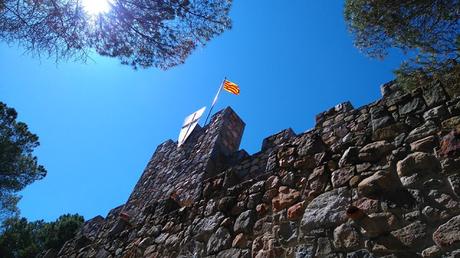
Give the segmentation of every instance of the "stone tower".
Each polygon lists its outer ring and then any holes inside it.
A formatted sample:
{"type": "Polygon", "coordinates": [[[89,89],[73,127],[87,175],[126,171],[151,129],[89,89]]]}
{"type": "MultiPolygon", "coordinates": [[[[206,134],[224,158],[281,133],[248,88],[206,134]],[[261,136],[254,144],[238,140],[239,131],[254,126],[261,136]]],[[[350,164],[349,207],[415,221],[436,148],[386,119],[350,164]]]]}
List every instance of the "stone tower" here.
{"type": "Polygon", "coordinates": [[[178,147],[176,142],[169,140],[158,146],[147,166],[124,207],[123,211],[135,217],[145,208],[154,203],[172,196],[180,203],[189,203],[198,198],[202,188],[202,182],[206,179],[219,173],[232,164],[230,156],[238,151],[245,124],[231,108],[227,107],[214,115],[210,123],[203,128],[197,126],[183,146],[178,147]]]}

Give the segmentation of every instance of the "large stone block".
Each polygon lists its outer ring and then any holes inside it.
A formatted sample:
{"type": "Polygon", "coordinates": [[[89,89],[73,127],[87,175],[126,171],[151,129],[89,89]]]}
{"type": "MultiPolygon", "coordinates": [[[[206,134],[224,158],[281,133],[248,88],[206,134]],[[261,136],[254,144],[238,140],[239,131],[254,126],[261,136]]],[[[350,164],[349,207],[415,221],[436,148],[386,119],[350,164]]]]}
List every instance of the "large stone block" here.
{"type": "Polygon", "coordinates": [[[336,188],[344,186],[348,184],[348,182],[353,176],[355,172],[355,167],[344,167],[346,168],[342,168],[335,170],[332,174],[331,179],[333,187],[336,188]]]}
{"type": "Polygon", "coordinates": [[[243,232],[247,233],[251,231],[255,221],[255,212],[252,210],[248,210],[246,211],[241,213],[235,221],[233,229],[235,233],[239,233],[243,232]]]}
{"type": "Polygon", "coordinates": [[[432,120],[428,120],[422,125],[412,130],[409,134],[406,139],[406,141],[410,143],[415,141],[426,137],[432,135],[436,133],[438,129],[438,127],[432,120]]]}
{"type": "Polygon", "coordinates": [[[225,228],[221,227],[217,229],[217,230],[210,238],[207,245],[207,253],[210,254],[215,254],[225,249],[226,249],[230,248],[232,241],[231,235],[229,231],[225,228]]]}
{"type": "Polygon", "coordinates": [[[341,224],[347,220],[346,210],[350,202],[350,192],[345,187],[343,188],[335,189],[324,193],[318,196],[314,199],[308,205],[304,213],[301,223],[301,227],[304,231],[308,231],[317,228],[333,227],[341,224]]]}
{"type": "Polygon", "coordinates": [[[402,115],[406,115],[412,113],[422,113],[426,110],[426,106],[424,101],[422,98],[416,97],[418,98],[414,98],[408,102],[404,104],[399,107],[399,114],[402,115]]]}
{"type": "Polygon", "coordinates": [[[195,232],[195,238],[200,241],[206,241],[210,236],[216,229],[224,219],[224,215],[220,212],[218,212],[211,216],[201,219],[196,223],[193,231],[195,232]]]}
{"type": "Polygon", "coordinates": [[[434,155],[427,153],[420,152],[416,152],[409,155],[404,159],[397,163],[397,172],[400,177],[409,176],[415,173],[421,174],[438,173],[441,171],[441,165],[438,159],[434,155]]]}
{"type": "Polygon", "coordinates": [[[444,89],[440,83],[438,82],[434,82],[428,86],[423,89],[423,96],[428,106],[433,106],[441,104],[447,101],[448,97],[444,89]]]}
{"type": "Polygon", "coordinates": [[[383,194],[388,194],[393,192],[401,187],[401,183],[398,181],[397,176],[393,175],[390,171],[379,171],[361,181],[358,185],[358,191],[360,195],[371,198],[381,198],[383,194]]]}
{"type": "Polygon", "coordinates": [[[427,232],[427,226],[421,222],[417,221],[405,227],[398,230],[392,231],[391,234],[394,237],[404,245],[410,248],[414,248],[418,246],[423,245],[426,241],[425,236],[426,238],[427,232]]]}
{"type": "Polygon", "coordinates": [[[368,144],[359,150],[359,158],[364,161],[377,161],[381,159],[390,152],[394,149],[394,145],[385,141],[376,141],[378,142],[373,142],[368,144]]]}
{"type": "Polygon", "coordinates": [[[455,217],[454,217],[445,223],[439,226],[433,234],[433,239],[436,244],[440,247],[445,248],[458,248],[460,245],[460,215],[455,217]]]}
{"type": "Polygon", "coordinates": [[[433,153],[434,149],[437,145],[438,144],[438,140],[437,137],[433,136],[428,136],[428,137],[421,139],[411,143],[410,146],[411,146],[411,150],[415,152],[422,152],[433,153]]]}

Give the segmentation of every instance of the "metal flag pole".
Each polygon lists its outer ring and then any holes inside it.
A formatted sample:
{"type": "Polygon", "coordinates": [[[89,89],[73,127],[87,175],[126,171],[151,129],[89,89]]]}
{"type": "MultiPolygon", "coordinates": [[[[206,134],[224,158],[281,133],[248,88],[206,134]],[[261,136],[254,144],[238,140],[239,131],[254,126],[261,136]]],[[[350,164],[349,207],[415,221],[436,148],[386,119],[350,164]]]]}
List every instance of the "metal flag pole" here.
{"type": "Polygon", "coordinates": [[[208,114],[204,124],[206,127],[209,118],[213,109],[213,108],[216,103],[223,86],[224,83],[226,79],[226,77],[224,77],[224,79],[221,83],[213,101],[208,114]]]}

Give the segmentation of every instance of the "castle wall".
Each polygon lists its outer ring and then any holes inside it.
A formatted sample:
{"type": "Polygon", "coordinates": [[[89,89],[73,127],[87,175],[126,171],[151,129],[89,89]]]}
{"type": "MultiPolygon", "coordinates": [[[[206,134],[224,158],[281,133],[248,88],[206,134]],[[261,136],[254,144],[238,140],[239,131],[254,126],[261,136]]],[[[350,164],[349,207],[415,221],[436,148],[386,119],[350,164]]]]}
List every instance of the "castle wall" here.
{"type": "Polygon", "coordinates": [[[409,93],[401,92],[395,83],[382,85],[382,99],[356,110],[348,101],[317,115],[315,128],[298,135],[288,129],[265,139],[260,152],[250,155],[238,149],[243,124],[233,112],[224,111],[215,116],[210,126],[197,131],[186,150],[177,150],[171,140],[160,145],[126,205],[116,208],[105,218],[98,217],[87,222],[76,238],[68,242],[59,253],[60,257],[334,257],[454,257],[460,254],[460,99],[447,95],[441,85],[437,84],[409,93]],[[181,198],[168,198],[170,189],[175,189],[181,198]],[[124,209],[133,212],[129,217],[122,215],[124,209]],[[157,188],[162,189],[159,195],[148,190],[157,188]],[[230,114],[231,119],[225,119],[225,114],[230,114]]]}

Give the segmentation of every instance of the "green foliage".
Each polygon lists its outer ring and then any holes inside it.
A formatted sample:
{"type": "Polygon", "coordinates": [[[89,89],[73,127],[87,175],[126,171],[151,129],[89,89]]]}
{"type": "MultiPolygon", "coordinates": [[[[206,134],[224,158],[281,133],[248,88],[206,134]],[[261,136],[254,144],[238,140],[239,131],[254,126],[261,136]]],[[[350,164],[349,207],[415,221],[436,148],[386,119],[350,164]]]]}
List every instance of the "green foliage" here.
{"type": "Polygon", "coordinates": [[[347,25],[354,38],[355,46],[370,57],[383,58],[388,54],[389,49],[396,48],[402,49],[406,53],[410,52],[415,57],[408,60],[395,72],[398,82],[405,88],[409,90],[435,80],[440,80],[445,86],[448,82],[452,92],[458,94],[460,90],[458,86],[459,71],[458,67],[460,44],[460,0],[411,0],[407,1],[387,0],[370,1],[366,0],[346,0],[344,12],[347,25]]]}
{"type": "Polygon", "coordinates": [[[19,197],[15,194],[33,181],[42,179],[46,174],[45,168],[37,163],[37,157],[33,155],[33,150],[39,146],[38,137],[29,131],[27,125],[24,123],[16,121],[17,115],[16,111],[0,101],[0,206],[0,220],[4,219],[17,213],[17,204],[19,197]]]}
{"type": "Polygon", "coordinates": [[[412,65],[407,62],[403,63],[400,68],[395,71],[396,80],[402,87],[408,91],[413,90],[421,86],[428,86],[435,82],[440,82],[444,87],[450,96],[460,96],[460,65],[455,59],[450,59],[443,62],[429,62],[419,66],[412,65]]]}
{"type": "Polygon", "coordinates": [[[54,222],[47,223],[43,221],[28,222],[26,218],[11,218],[4,221],[3,226],[3,232],[0,236],[0,253],[2,257],[23,258],[33,257],[42,252],[52,248],[56,250],[59,250],[67,240],[73,238],[78,230],[82,225],[84,221],[83,217],[77,214],[73,215],[68,214],[61,216],[54,222]]]}
{"type": "Polygon", "coordinates": [[[37,240],[34,233],[42,222],[27,223],[29,222],[24,218],[21,219],[13,218],[5,221],[3,225],[4,229],[3,233],[0,237],[0,253],[5,257],[36,257],[34,256],[40,252],[40,248],[37,244],[37,240]]]}
{"type": "Polygon", "coordinates": [[[457,40],[460,35],[460,0],[412,0],[408,1],[386,0],[373,1],[363,0],[346,0],[344,13],[348,27],[354,36],[356,46],[367,54],[374,57],[383,57],[387,54],[387,50],[392,47],[399,48],[405,50],[417,50],[421,53],[435,54],[445,56],[450,56],[458,50],[457,40]]]}
{"type": "Polygon", "coordinates": [[[83,217],[77,214],[73,215],[67,214],[59,217],[55,222],[51,223],[45,223],[40,233],[40,238],[43,243],[45,250],[52,248],[58,250],[63,246],[66,241],[74,237],[76,232],[82,225],[84,221],[83,217]]]}
{"type": "Polygon", "coordinates": [[[0,0],[0,40],[12,43],[18,43],[33,55],[54,57],[56,61],[64,59],[86,60],[92,50],[102,55],[120,59],[121,63],[135,67],[155,67],[166,69],[182,63],[198,45],[202,45],[231,27],[229,13],[232,0],[172,0],[156,1],[134,0],[116,0],[111,3],[112,7],[108,13],[92,17],[87,14],[83,8],[82,1],[76,0],[20,1],[12,0],[0,0]]]}

